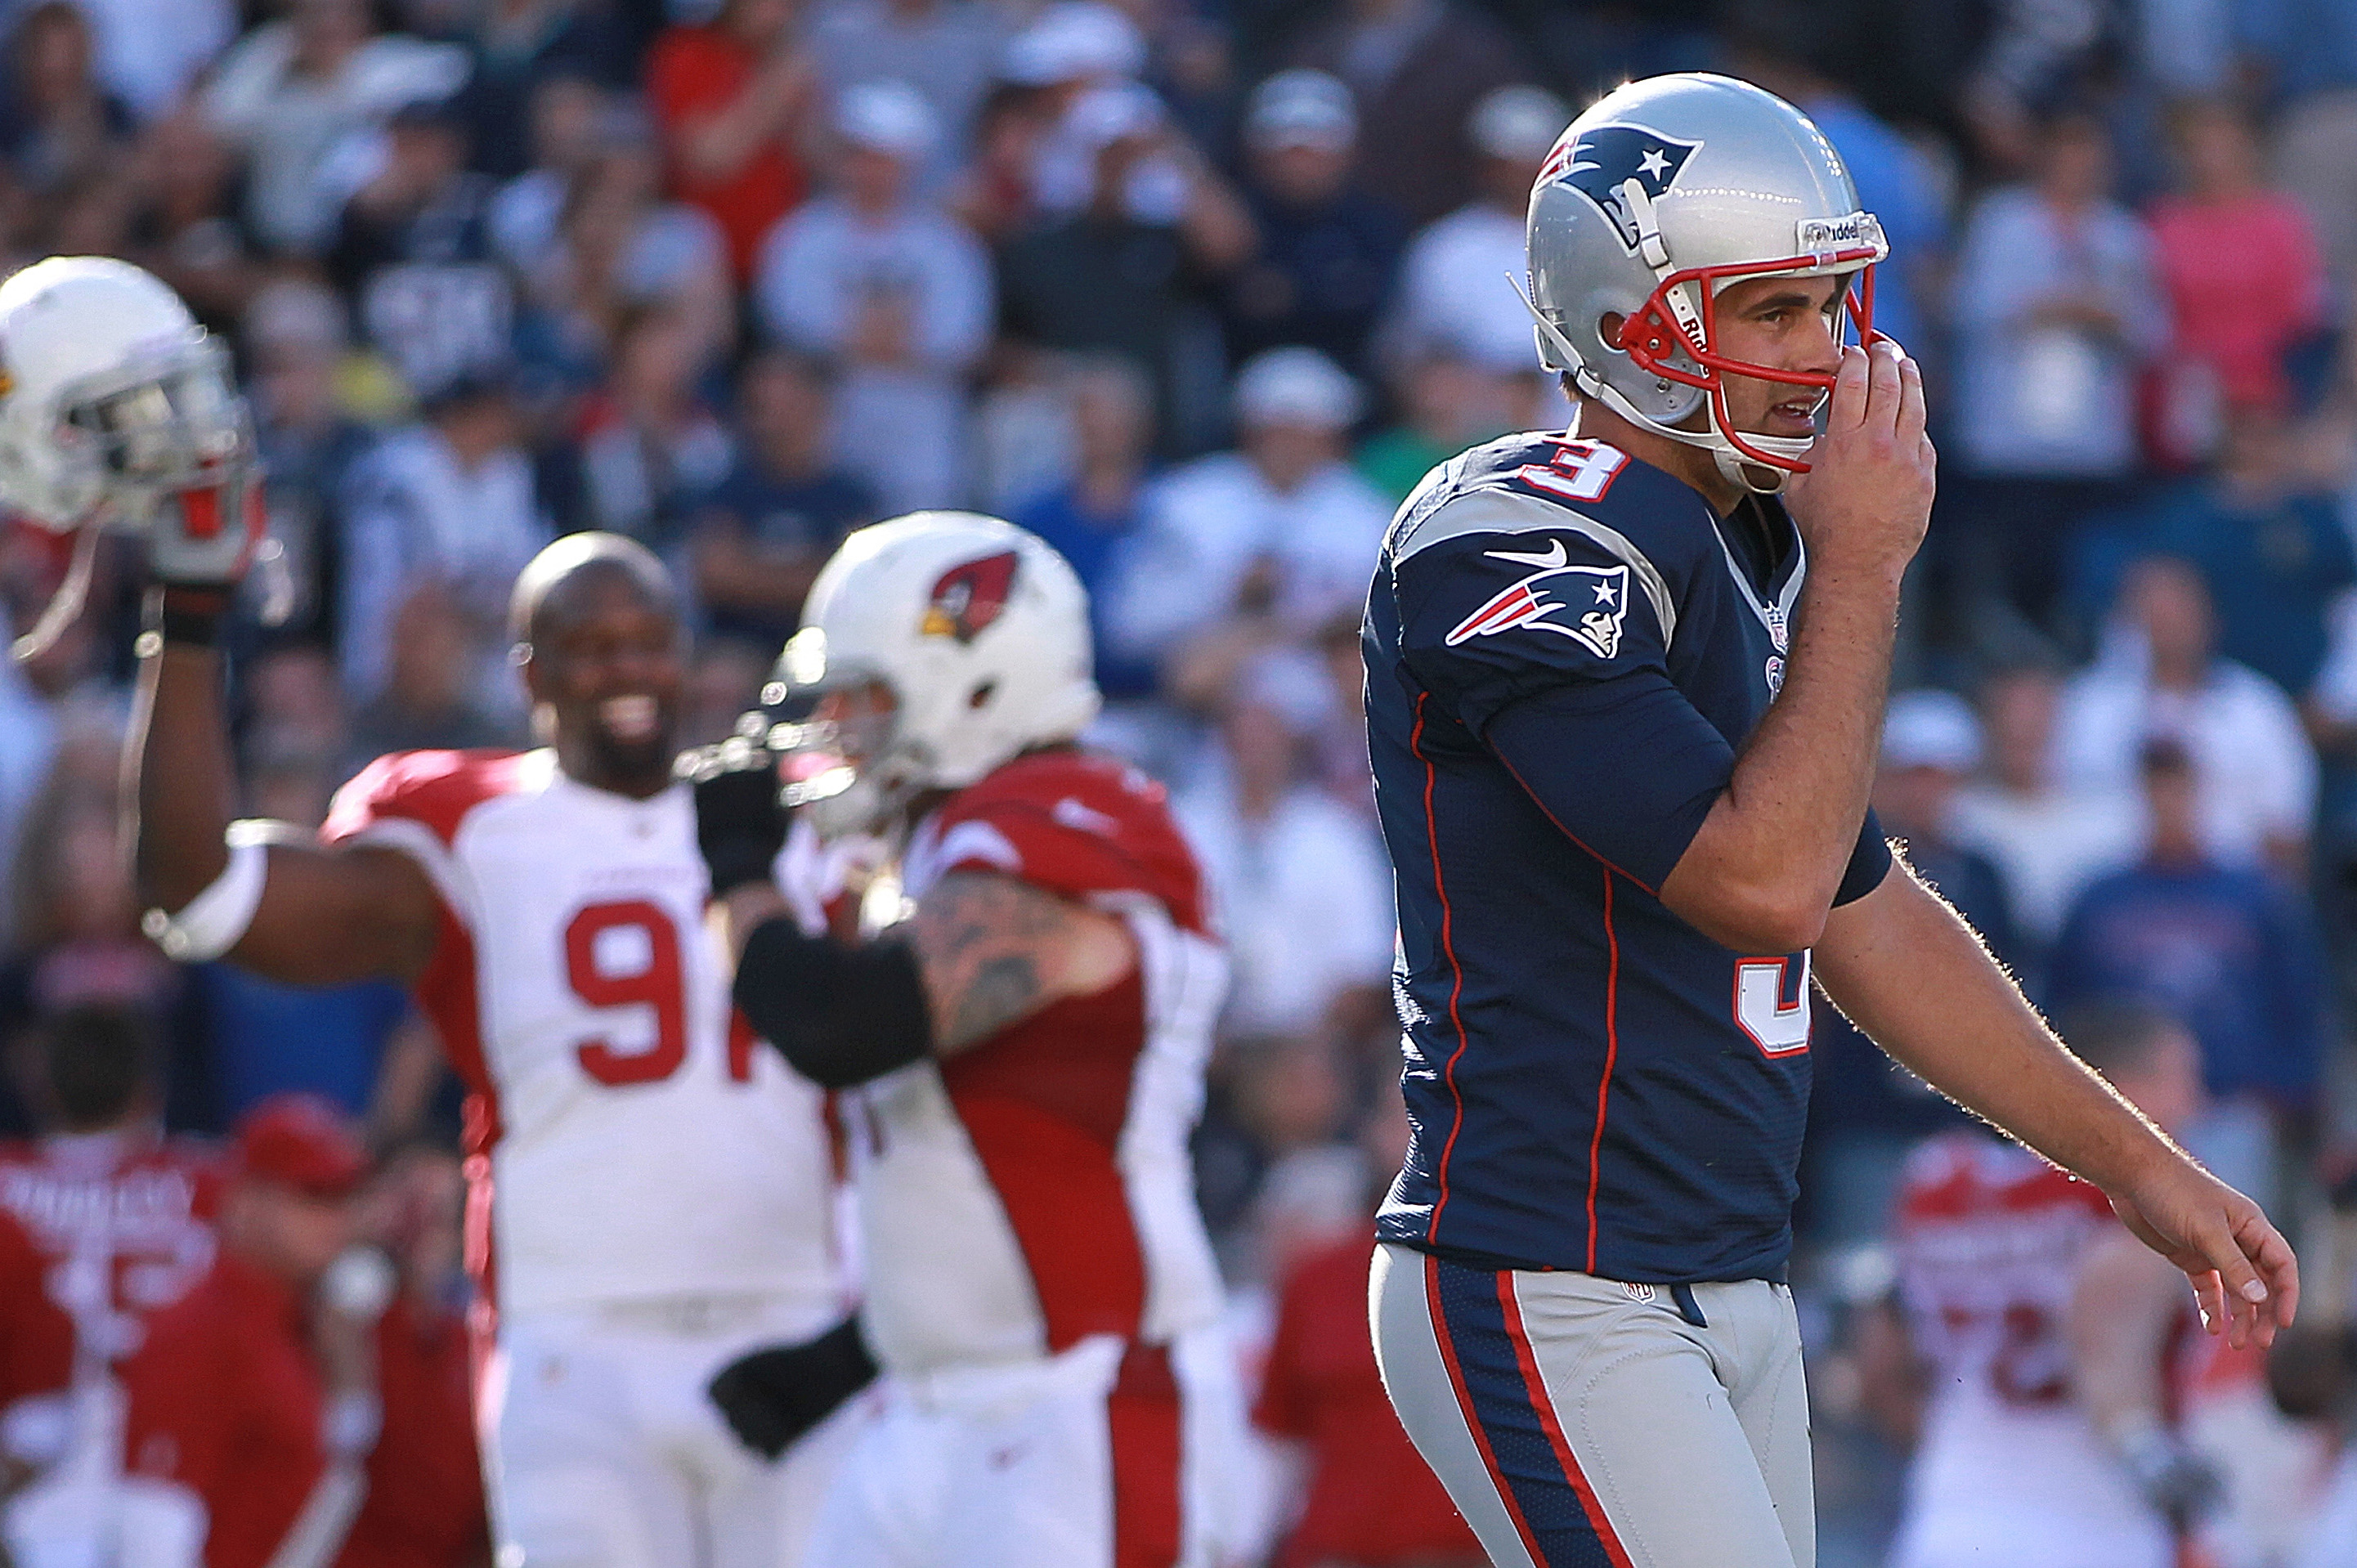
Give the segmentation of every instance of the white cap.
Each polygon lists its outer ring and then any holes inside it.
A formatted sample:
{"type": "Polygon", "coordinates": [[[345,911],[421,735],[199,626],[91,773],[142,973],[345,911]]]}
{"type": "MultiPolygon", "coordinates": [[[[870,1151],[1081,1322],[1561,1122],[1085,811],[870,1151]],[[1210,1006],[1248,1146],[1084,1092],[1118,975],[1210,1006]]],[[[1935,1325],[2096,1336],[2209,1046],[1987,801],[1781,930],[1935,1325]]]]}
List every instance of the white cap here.
{"type": "Polygon", "coordinates": [[[1304,68],[1286,70],[1267,78],[1251,93],[1243,131],[1249,146],[1268,151],[1304,146],[1338,150],[1353,143],[1359,126],[1351,92],[1340,80],[1322,70],[1304,68]]]}
{"type": "Polygon", "coordinates": [[[1233,388],[1238,422],[1247,425],[1286,424],[1344,430],[1357,418],[1361,403],[1358,383],[1321,352],[1306,347],[1282,347],[1264,351],[1243,365],[1233,388]]]}
{"type": "Polygon", "coordinates": [[[344,306],[337,295],[326,286],[305,279],[288,276],[265,284],[252,295],[240,324],[240,335],[251,351],[265,352],[278,349],[305,349],[322,354],[339,354],[349,343],[349,331],[344,306]]]}
{"type": "Polygon", "coordinates": [[[920,158],[931,149],[937,132],[937,119],[929,102],[915,88],[900,81],[875,81],[853,85],[842,91],[836,104],[835,127],[845,142],[852,145],[909,159],[920,158]]]}
{"type": "Polygon", "coordinates": [[[1092,152],[1124,139],[1149,134],[1162,128],[1167,117],[1161,100],[1149,89],[1132,81],[1092,89],[1078,98],[1068,111],[1063,128],[1074,142],[1092,152]]]}
{"type": "Polygon", "coordinates": [[[1009,40],[1001,74],[1005,79],[1024,85],[1045,86],[1096,76],[1132,76],[1141,70],[1146,59],[1146,42],[1135,24],[1122,12],[1097,0],[1062,0],[1041,12],[1032,24],[1009,40]]]}
{"type": "Polygon", "coordinates": [[[1971,709],[1961,698],[1942,690],[1921,689],[1897,693],[1889,701],[1881,749],[1882,765],[1893,768],[1932,767],[1963,775],[1977,768],[1983,753],[1980,727],[1971,709]]]}
{"type": "Polygon", "coordinates": [[[1544,158],[1573,117],[1568,106],[1554,94],[1529,85],[1511,85],[1494,89],[1478,102],[1468,122],[1469,135],[1476,147],[1486,156],[1536,164],[1544,158]]]}

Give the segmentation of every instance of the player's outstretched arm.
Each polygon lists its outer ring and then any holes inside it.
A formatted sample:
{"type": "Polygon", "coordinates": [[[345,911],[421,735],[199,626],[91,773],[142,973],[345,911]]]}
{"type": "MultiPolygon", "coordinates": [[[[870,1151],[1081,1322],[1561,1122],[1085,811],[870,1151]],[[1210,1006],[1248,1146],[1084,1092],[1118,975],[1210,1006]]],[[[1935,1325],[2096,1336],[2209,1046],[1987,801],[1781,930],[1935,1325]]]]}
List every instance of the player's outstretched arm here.
{"type": "Polygon", "coordinates": [[[2292,1323],[2298,1301],[2298,1269],[2292,1249],[2255,1202],[2205,1172],[2064,1047],[1954,910],[1902,865],[1869,895],[1832,911],[1813,956],[1814,973],[1835,1004],[1888,1053],[1943,1092],[2104,1192],[2120,1219],[2143,1242],[2188,1275],[2211,1330],[2225,1329],[2233,1344],[2271,1343],[2277,1328],[2292,1323]]]}
{"type": "Polygon", "coordinates": [[[1121,981],[1138,962],[1135,940],[1121,919],[998,872],[960,871],[944,875],[922,897],[911,919],[879,940],[863,942],[803,930],[771,882],[743,882],[721,897],[737,967],[733,995],[748,1020],[802,1075],[828,1089],[860,1084],[930,1056],[954,1056],[1063,998],[1092,993],[1121,981]]]}
{"type": "MultiPolygon", "coordinates": [[[[223,838],[235,811],[237,791],[221,708],[220,656],[209,648],[167,639],[145,643],[127,764],[133,771],[135,863],[142,896],[150,906],[185,918],[200,898],[237,902],[242,889],[223,884],[232,858],[223,838]]],[[[375,976],[413,979],[430,959],[437,929],[436,894],[423,871],[395,851],[321,846],[292,829],[264,850],[258,891],[249,888],[251,918],[226,954],[244,968],[287,983],[324,984],[375,976]]]]}

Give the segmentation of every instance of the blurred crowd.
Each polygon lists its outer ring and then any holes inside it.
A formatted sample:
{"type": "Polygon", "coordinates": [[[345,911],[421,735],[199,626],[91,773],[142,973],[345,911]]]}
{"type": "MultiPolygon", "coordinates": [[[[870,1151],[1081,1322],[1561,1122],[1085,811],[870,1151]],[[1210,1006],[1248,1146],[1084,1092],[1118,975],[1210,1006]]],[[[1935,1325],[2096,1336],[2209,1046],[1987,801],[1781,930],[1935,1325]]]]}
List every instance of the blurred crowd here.
{"type": "MultiPolygon", "coordinates": [[[[1564,422],[1516,293],[1528,187],[1558,131],[1602,85],[1661,70],[1723,69],[1799,102],[1843,155],[1893,242],[1874,316],[1927,366],[1944,471],[1931,541],[1912,577],[1878,809],[2043,1005],[2130,996],[2167,1007],[2198,1040],[2207,1101],[2182,1134],[2212,1165],[2298,1222],[2315,1218],[2352,1136],[2347,984],[2357,945],[2357,387],[2345,332],[2357,295],[2357,10],[2341,0],[16,0],[0,10],[0,268],[56,252],[124,255],[168,281],[238,356],[264,452],[274,553],[242,610],[232,695],[246,812],[316,825],[339,782],[387,748],[527,743],[502,618],[515,570],[555,533],[597,527],[643,540],[689,587],[698,635],[688,740],[715,739],[750,702],[820,564],[848,529],[914,508],[974,506],[1023,522],[1067,554],[1092,593],[1106,743],[1168,781],[1217,891],[1237,971],[1199,1149],[1201,1190],[1265,1381],[1261,1421],[1275,1441],[1355,1442],[1313,1315],[1349,1317],[1372,1207],[1399,1150],[1390,899],[1359,721],[1358,608],[1390,511],[1433,463],[1492,435],[1564,422]]],[[[290,1090],[339,1105],[380,1151],[454,1145],[458,1108],[428,1031],[393,986],[295,992],[218,965],[175,968],[143,939],[119,827],[135,564],[108,544],[88,613],[35,660],[1,668],[0,1135],[54,1135],[64,1125],[41,1042],[96,1009],[156,1043],[144,1118],[214,1137],[290,1090]]],[[[1895,1461],[1840,1372],[1909,1149],[1963,1120],[1824,1011],[1803,1208],[1813,1335],[1827,1341],[1827,1562],[1874,1562],[1895,1461]]],[[[22,523],[0,532],[0,614],[24,631],[68,570],[68,542],[22,523]]],[[[1318,1491],[1279,1562],[1383,1562],[1361,1502],[1318,1491]]],[[[2236,1562],[2289,1562],[2291,1530],[2252,1524],[2236,1562]]]]}

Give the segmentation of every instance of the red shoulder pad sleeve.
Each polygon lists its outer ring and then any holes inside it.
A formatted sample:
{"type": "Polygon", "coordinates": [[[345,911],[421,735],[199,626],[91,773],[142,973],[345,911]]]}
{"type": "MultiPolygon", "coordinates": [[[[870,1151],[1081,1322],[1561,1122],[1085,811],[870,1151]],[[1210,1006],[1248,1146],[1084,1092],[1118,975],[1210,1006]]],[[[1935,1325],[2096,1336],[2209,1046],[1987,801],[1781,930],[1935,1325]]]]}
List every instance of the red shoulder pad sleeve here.
{"type": "Polygon", "coordinates": [[[359,837],[382,822],[398,820],[418,823],[431,830],[446,847],[453,841],[459,823],[471,808],[512,788],[522,754],[509,752],[416,751],[389,754],[367,767],[338,790],[319,835],[325,842],[337,843],[359,837]]]}
{"type": "Polygon", "coordinates": [[[1049,891],[1075,898],[1139,893],[1162,904],[1175,924],[1190,930],[1203,929],[1203,894],[1196,860],[1168,811],[1166,791],[1143,773],[1114,759],[1081,753],[1050,753],[1012,762],[950,800],[939,817],[940,874],[969,869],[1003,872],[1049,891]]]}

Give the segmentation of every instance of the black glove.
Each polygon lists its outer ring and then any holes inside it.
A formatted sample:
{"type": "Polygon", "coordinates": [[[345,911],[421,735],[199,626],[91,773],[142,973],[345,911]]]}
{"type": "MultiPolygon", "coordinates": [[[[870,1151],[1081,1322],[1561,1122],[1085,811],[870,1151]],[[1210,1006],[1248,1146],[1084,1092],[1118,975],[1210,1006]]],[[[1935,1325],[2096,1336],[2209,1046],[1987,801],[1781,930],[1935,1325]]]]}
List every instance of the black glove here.
{"type": "Polygon", "coordinates": [[[768,881],[787,835],[791,813],[781,801],[776,754],[741,735],[681,755],[674,771],[694,786],[699,846],[710,870],[711,896],[716,899],[746,884],[768,881]]]}
{"type": "Polygon", "coordinates": [[[726,1366],[716,1375],[706,1391],[738,1439],[748,1448],[772,1461],[873,1380],[877,1369],[864,1343],[855,1317],[806,1342],[758,1348],[726,1366]]]}

